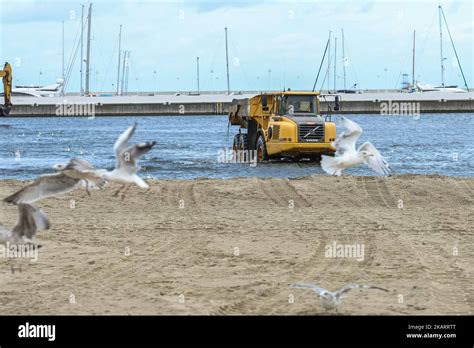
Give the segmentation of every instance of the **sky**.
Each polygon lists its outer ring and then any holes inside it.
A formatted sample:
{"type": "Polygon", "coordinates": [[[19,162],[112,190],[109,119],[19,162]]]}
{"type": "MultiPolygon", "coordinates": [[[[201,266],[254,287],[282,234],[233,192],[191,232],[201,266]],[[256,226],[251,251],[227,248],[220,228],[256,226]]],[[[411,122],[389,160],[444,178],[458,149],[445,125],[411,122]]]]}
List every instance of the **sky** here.
{"type": "MultiPolygon", "coordinates": [[[[343,65],[346,71],[346,88],[357,83],[359,88],[399,88],[403,79],[402,74],[409,74],[411,80],[413,33],[416,29],[416,53],[415,76],[418,81],[436,85],[441,83],[438,3],[442,5],[468,85],[474,88],[474,13],[474,2],[470,0],[367,1],[363,0],[307,1],[235,0],[225,1],[97,0],[92,5],[92,27],[90,81],[91,91],[112,91],[116,90],[118,55],[118,31],[122,23],[122,50],[130,50],[129,73],[129,91],[197,91],[197,75],[196,56],[200,59],[200,90],[227,90],[224,29],[228,27],[230,90],[312,89],[330,31],[332,36],[330,53],[331,69],[327,75],[327,59],[324,63],[317,87],[319,89],[325,76],[329,76],[330,89],[334,88],[334,57],[336,64],[336,89],[344,88],[343,65]],[[344,32],[345,61],[342,54],[342,28],[344,32]]],[[[80,30],[82,4],[87,10],[89,2],[66,0],[0,0],[0,59],[13,64],[14,85],[52,84],[62,76],[62,21],[64,25],[66,67],[73,56],[80,30]]],[[[446,84],[464,85],[446,29],[443,23],[443,41],[446,84]]],[[[80,52],[77,48],[77,55],[68,80],[66,92],[78,92],[80,87],[80,52]]],[[[324,88],[329,84],[326,78],[324,88]]]]}

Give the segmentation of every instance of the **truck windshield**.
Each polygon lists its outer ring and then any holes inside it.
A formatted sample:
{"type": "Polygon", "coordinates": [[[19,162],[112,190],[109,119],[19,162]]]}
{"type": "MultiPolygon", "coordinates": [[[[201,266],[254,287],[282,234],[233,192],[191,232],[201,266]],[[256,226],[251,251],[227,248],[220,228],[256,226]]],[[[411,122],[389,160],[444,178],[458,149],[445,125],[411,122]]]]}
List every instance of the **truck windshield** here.
{"type": "Polygon", "coordinates": [[[284,96],[282,102],[282,114],[306,113],[310,113],[315,114],[316,112],[316,96],[302,96],[294,95],[296,96],[289,95],[291,96],[284,96]]]}

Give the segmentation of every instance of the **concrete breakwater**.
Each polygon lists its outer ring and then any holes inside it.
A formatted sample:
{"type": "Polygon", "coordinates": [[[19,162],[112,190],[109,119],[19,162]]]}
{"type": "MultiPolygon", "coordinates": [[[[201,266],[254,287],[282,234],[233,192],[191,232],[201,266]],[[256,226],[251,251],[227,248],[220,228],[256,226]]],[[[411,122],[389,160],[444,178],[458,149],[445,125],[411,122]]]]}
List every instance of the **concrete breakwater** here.
{"type": "MultiPolygon", "coordinates": [[[[199,95],[185,94],[176,95],[172,94],[121,96],[100,96],[89,97],[69,95],[62,97],[12,97],[13,105],[9,116],[13,117],[62,116],[91,116],[180,115],[223,115],[228,113],[232,100],[251,97],[257,93],[221,94],[203,94],[199,95]]],[[[395,115],[429,113],[463,113],[474,112],[474,92],[462,93],[452,93],[435,91],[422,93],[372,92],[348,94],[340,94],[341,108],[337,113],[346,114],[370,114],[395,115]]],[[[329,95],[321,98],[321,111],[325,112],[334,106],[334,96],[329,95]]]]}

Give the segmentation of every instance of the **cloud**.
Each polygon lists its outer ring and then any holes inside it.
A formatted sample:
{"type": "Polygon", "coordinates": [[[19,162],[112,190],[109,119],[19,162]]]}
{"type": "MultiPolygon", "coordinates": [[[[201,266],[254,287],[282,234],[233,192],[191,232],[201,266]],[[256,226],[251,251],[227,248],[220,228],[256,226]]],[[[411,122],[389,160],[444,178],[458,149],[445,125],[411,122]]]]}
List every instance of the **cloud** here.
{"type": "Polygon", "coordinates": [[[375,1],[364,1],[362,5],[360,6],[359,11],[364,13],[369,12],[373,9],[375,5],[375,1]]]}
{"type": "MultiPolygon", "coordinates": [[[[136,83],[140,88],[150,90],[156,86],[153,70],[157,71],[160,89],[170,90],[193,88],[195,84],[195,57],[200,56],[202,88],[225,88],[224,26],[229,28],[229,50],[231,65],[231,87],[239,89],[268,88],[268,69],[272,69],[271,78],[276,87],[280,87],[285,75],[287,88],[311,88],[330,29],[338,39],[338,70],[342,71],[342,62],[340,33],[343,26],[346,40],[346,54],[350,59],[347,85],[357,82],[364,87],[380,87],[380,77],[388,68],[387,79],[393,79],[392,88],[401,72],[410,71],[412,30],[417,29],[417,60],[420,73],[427,82],[436,81],[439,71],[439,34],[437,30],[437,0],[409,1],[401,3],[390,1],[294,1],[206,1],[110,0],[93,3],[92,69],[98,73],[99,85],[109,90],[116,79],[117,57],[116,49],[119,25],[123,23],[122,48],[131,51],[130,89],[136,83]],[[238,58],[239,64],[235,65],[233,60],[238,58]]],[[[65,19],[66,60],[72,51],[75,36],[78,31],[81,7],[79,1],[33,0],[0,0],[2,21],[0,25],[0,48],[3,60],[14,61],[20,57],[22,65],[14,68],[14,78],[26,83],[37,83],[40,68],[43,83],[54,81],[61,74],[61,21],[65,19]],[[70,10],[75,11],[76,19],[69,19],[70,10]]],[[[468,1],[460,1],[454,14],[446,3],[445,13],[462,63],[469,81],[473,78],[472,21],[472,4],[468,1]]],[[[70,84],[76,91],[79,84],[78,59],[76,63],[70,84]]],[[[448,75],[457,83],[458,76],[454,71],[448,75]]],[[[446,35],[446,52],[451,49],[446,35]]]]}
{"type": "Polygon", "coordinates": [[[77,8],[76,4],[66,1],[49,1],[27,0],[16,1],[8,0],[0,0],[0,19],[2,23],[27,23],[36,22],[61,21],[70,19],[71,15],[77,15],[76,13],[72,13],[75,7],[77,8]]]}
{"type": "Polygon", "coordinates": [[[196,1],[184,1],[180,2],[184,5],[185,4],[192,6],[197,9],[198,12],[211,12],[220,9],[241,8],[248,7],[252,7],[267,0],[259,0],[261,1],[254,0],[236,0],[232,1],[218,0],[198,0],[196,1]]]}

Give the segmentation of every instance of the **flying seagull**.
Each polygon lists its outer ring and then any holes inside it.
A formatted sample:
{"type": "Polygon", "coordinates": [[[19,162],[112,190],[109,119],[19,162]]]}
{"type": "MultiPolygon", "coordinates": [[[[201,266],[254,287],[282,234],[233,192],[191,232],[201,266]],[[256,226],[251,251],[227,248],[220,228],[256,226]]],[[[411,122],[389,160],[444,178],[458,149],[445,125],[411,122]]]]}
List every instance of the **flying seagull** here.
{"type": "Polygon", "coordinates": [[[131,185],[135,184],[142,188],[146,189],[150,188],[148,184],[136,174],[142,168],[136,164],[138,159],[147,153],[156,145],[156,141],[147,142],[136,144],[129,144],[129,141],[133,135],[137,126],[137,122],[120,135],[113,147],[116,157],[116,164],[115,169],[107,173],[105,176],[107,180],[118,183],[123,186],[115,192],[115,196],[121,195],[123,200],[125,193],[131,185]]]}
{"type": "Polygon", "coordinates": [[[388,290],[380,287],[364,285],[351,284],[345,286],[339,290],[334,292],[329,291],[314,284],[306,283],[296,283],[289,286],[292,288],[306,289],[310,289],[316,292],[320,298],[320,302],[323,308],[327,310],[337,309],[340,304],[343,297],[342,295],[348,292],[352,289],[360,288],[367,289],[376,289],[388,292],[388,290]]]}
{"type": "MultiPolygon", "coordinates": [[[[46,230],[50,228],[50,224],[48,218],[41,209],[28,204],[18,204],[19,215],[18,222],[11,230],[7,229],[2,225],[0,223],[0,244],[4,245],[8,247],[14,246],[25,245],[32,248],[38,248],[42,246],[33,243],[33,240],[38,230],[46,230]]],[[[11,266],[12,273],[14,273],[14,268],[12,263],[11,266]]],[[[21,265],[20,270],[21,272],[21,265]]]]}
{"type": "Polygon", "coordinates": [[[27,203],[31,203],[49,197],[69,192],[76,188],[81,182],[85,184],[87,192],[90,196],[89,187],[102,187],[106,182],[104,176],[107,170],[98,170],[90,163],[82,159],[74,158],[67,164],[57,164],[52,167],[58,171],[58,173],[45,175],[37,179],[33,182],[12,195],[4,199],[5,202],[16,204],[27,203]]]}
{"type": "Polygon", "coordinates": [[[362,132],[362,128],[356,123],[342,116],[341,119],[341,124],[345,129],[342,134],[338,136],[333,145],[336,149],[336,157],[332,157],[324,155],[322,156],[321,165],[322,168],[327,174],[340,176],[343,170],[360,164],[365,163],[367,166],[381,175],[386,175],[390,173],[390,169],[388,164],[379,151],[375,148],[373,144],[369,142],[363,143],[356,151],[356,143],[362,132]]]}

